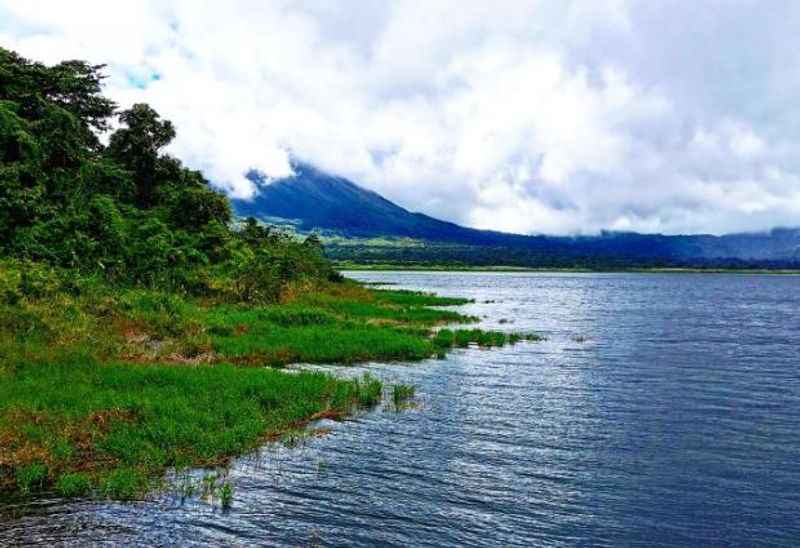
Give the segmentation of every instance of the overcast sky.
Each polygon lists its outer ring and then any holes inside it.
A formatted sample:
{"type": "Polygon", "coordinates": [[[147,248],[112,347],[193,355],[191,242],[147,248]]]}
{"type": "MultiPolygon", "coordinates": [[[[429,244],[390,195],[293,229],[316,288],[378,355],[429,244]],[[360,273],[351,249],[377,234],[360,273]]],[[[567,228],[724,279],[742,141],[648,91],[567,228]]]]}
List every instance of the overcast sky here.
{"type": "Polygon", "coordinates": [[[242,175],[252,167],[278,178],[289,174],[288,151],[327,170],[348,177],[410,209],[471,226],[527,233],[591,233],[604,229],[675,233],[698,232],[720,233],[800,225],[800,2],[789,0],[714,0],[386,1],[161,1],[1,0],[0,5],[0,45],[47,64],[74,57],[108,65],[107,92],[124,107],[145,100],[177,125],[178,137],[170,151],[233,195],[248,196],[257,190],[242,175]]]}

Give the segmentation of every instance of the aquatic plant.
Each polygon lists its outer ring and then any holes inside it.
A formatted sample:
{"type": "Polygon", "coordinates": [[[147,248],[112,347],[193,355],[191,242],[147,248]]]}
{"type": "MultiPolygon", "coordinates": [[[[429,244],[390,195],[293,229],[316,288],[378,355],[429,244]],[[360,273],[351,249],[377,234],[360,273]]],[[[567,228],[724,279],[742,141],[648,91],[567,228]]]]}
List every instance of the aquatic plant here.
{"type": "Polygon", "coordinates": [[[224,509],[229,509],[232,505],[234,494],[234,489],[233,485],[229,482],[224,482],[219,490],[220,505],[224,509]]]}
{"type": "Polygon", "coordinates": [[[315,528],[310,531],[309,536],[308,544],[309,548],[319,548],[323,547],[321,535],[318,529],[315,528]]]}
{"type": "Polygon", "coordinates": [[[197,484],[192,476],[188,474],[183,474],[180,479],[173,483],[177,493],[182,499],[185,499],[193,497],[197,490],[197,484]]]}
{"type": "Polygon", "coordinates": [[[283,446],[289,449],[295,449],[303,442],[305,438],[304,431],[300,430],[291,430],[286,432],[281,435],[280,441],[283,446]]]}
{"type": "Polygon", "coordinates": [[[205,498],[212,497],[216,491],[216,483],[218,477],[216,473],[205,473],[201,479],[200,483],[201,489],[201,496],[205,498]]]}
{"type": "Polygon", "coordinates": [[[416,391],[414,385],[404,384],[396,384],[392,386],[392,401],[396,410],[400,410],[408,401],[413,399],[416,391]]]}

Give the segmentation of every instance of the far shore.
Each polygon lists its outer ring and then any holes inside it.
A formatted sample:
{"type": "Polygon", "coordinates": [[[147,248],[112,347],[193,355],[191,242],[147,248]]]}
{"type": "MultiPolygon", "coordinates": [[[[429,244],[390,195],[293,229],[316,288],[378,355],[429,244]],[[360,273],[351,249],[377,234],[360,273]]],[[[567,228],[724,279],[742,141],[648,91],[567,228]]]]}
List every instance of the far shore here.
{"type": "Polygon", "coordinates": [[[751,269],[741,268],[681,268],[677,267],[669,268],[639,268],[601,269],[575,268],[558,268],[554,267],[542,268],[507,266],[502,265],[492,266],[463,266],[403,264],[348,264],[336,264],[336,268],[343,272],[352,271],[396,271],[419,272],[476,272],[541,273],[594,273],[598,274],[619,273],[625,273],[656,274],[661,273],[690,274],[729,274],[772,275],[800,275],[800,269],[771,269],[755,268],[751,269]]]}

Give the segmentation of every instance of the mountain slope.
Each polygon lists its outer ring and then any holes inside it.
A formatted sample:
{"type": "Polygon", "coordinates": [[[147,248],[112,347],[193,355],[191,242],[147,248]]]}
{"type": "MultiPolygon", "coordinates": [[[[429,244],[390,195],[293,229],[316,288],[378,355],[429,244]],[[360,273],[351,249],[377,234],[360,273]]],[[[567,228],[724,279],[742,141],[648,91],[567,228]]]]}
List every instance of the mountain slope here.
{"type": "Polygon", "coordinates": [[[678,235],[674,236],[612,232],[590,237],[527,236],[468,228],[409,211],[371,191],[365,189],[346,179],[328,174],[308,164],[293,162],[294,176],[268,183],[256,172],[248,176],[259,185],[259,193],[251,200],[233,200],[234,209],[239,216],[252,216],[270,222],[290,222],[301,232],[319,231],[349,238],[410,238],[425,243],[411,247],[350,245],[333,244],[328,251],[337,258],[374,261],[431,262],[443,261],[472,264],[518,264],[522,266],[592,266],[603,265],[626,266],[792,266],[800,264],[800,229],[777,229],[767,233],[733,234],[719,237],[708,235],[678,235]]]}
{"type": "Polygon", "coordinates": [[[260,192],[252,201],[234,200],[234,207],[238,215],[260,218],[277,218],[295,221],[298,228],[303,231],[320,230],[334,231],[344,236],[363,238],[387,236],[476,244],[500,244],[516,241],[522,243],[528,238],[524,236],[472,229],[432,218],[424,214],[410,212],[374,192],[365,189],[346,179],[329,175],[307,164],[296,162],[292,165],[296,176],[266,184],[258,173],[250,173],[248,177],[259,185],[260,192]]]}

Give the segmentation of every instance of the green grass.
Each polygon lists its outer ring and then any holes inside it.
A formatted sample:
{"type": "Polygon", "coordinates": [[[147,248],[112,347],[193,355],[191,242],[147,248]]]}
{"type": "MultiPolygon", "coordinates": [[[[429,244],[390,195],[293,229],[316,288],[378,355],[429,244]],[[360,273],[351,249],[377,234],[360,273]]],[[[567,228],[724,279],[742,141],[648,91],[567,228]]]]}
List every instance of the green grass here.
{"type": "Polygon", "coordinates": [[[456,330],[442,329],[436,333],[432,341],[434,345],[439,351],[441,357],[445,351],[452,348],[464,348],[474,345],[485,348],[502,346],[508,344],[515,344],[520,341],[524,340],[531,341],[540,341],[545,339],[542,336],[534,333],[525,334],[515,333],[508,333],[493,331],[485,331],[478,329],[460,329],[456,330]]]}
{"type": "MultiPolygon", "coordinates": [[[[352,282],[293,288],[275,305],[247,306],[195,299],[161,291],[114,287],[95,281],[67,289],[41,270],[33,287],[14,266],[0,262],[0,492],[27,494],[51,489],[64,496],[101,496],[128,501],[159,487],[166,470],[220,465],[268,440],[279,440],[316,417],[339,418],[357,408],[369,407],[379,402],[384,388],[376,378],[341,380],[322,373],[288,373],[277,369],[292,362],[343,363],[396,360],[413,361],[444,355],[449,349],[476,344],[487,347],[516,342],[521,336],[470,329],[434,331],[439,326],[470,322],[475,319],[444,307],[464,304],[469,301],[406,291],[369,289],[352,282]]],[[[398,401],[413,398],[413,387],[394,387],[390,396],[398,401]]]]}
{"type": "Polygon", "coordinates": [[[44,487],[47,481],[48,471],[47,466],[39,462],[18,466],[16,470],[16,483],[18,488],[21,492],[26,494],[36,489],[44,487]]]}
{"type": "Polygon", "coordinates": [[[376,294],[376,301],[393,305],[410,306],[447,306],[467,304],[474,301],[469,299],[438,296],[434,294],[401,290],[383,290],[376,294]]]}
{"type": "Polygon", "coordinates": [[[421,337],[385,327],[359,324],[326,326],[301,326],[288,328],[265,322],[252,322],[248,331],[237,336],[219,336],[213,338],[213,349],[220,355],[238,362],[256,365],[266,364],[275,366],[293,362],[320,363],[350,363],[374,360],[419,360],[430,356],[432,350],[429,341],[421,337]]]}
{"type": "Polygon", "coordinates": [[[430,328],[439,324],[472,322],[476,319],[451,310],[433,307],[460,305],[469,302],[465,299],[445,298],[427,294],[393,290],[389,291],[369,290],[355,285],[337,292],[305,294],[289,304],[255,307],[231,306],[214,307],[206,312],[205,320],[211,335],[211,348],[218,355],[235,363],[277,366],[295,362],[316,363],[353,363],[374,360],[421,360],[437,354],[438,348],[430,338],[430,328]]]}
{"type": "Polygon", "coordinates": [[[76,497],[88,494],[92,488],[92,480],[87,474],[78,472],[73,473],[67,472],[60,476],[55,483],[56,490],[64,497],[76,497]]]}
{"type": "Polygon", "coordinates": [[[11,381],[0,384],[0,481],[27,494],[53,485],[63,495],[74,496],[96,488],[100,494],[117,499],[135,499],[153,487],[166,467],[216,466],[289,428],[296,428],[315,416],[341,417],[356,407],[373,406],[379,399],[383,385],[375,378],[342,381],[323,373],[309,372],[290,374],[268,369],[243,369],[229,365],[199,366],[120,364],[100,364],[79,356],[53,364],[16,364],[11,381]]]}

